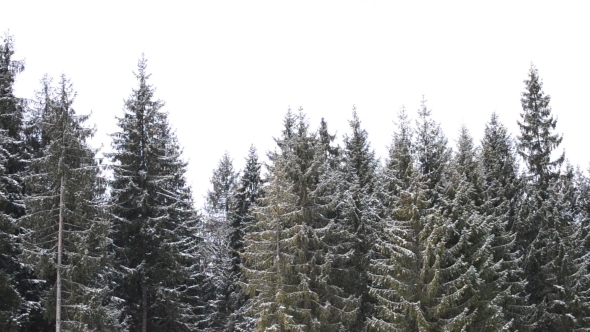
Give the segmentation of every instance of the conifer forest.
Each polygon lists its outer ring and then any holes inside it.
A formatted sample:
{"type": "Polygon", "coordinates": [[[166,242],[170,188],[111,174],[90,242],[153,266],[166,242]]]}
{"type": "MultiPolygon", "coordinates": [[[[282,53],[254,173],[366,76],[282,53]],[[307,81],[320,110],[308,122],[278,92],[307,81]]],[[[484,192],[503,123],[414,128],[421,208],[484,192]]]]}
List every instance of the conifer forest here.
{"type": "Polygon", "coordinates": [[[201,174],[211,181],[204,208],[196,208],[186,176],[187,165],[179,142],[163,102],[155,94],[146,60],[142,55],[135,70],[136,86],[132,91],[121,91],[121,98],[127,96],[116,119],[118,131],[110,133],[110,146],[102,159],[88,141],[96,132],[89,115],[76,112],[74,84],[64,75],[58,78],[42,77],[37,90],[18,97],[12,88],[19,74],[26,69],[23,61],[14,58],[14,38],[6,33],[0,45],[0,331],[118,331],[141,332],[230,331],[328,332],[333,331],[552,331],[590,331],[590,181],[584,169],[568,164],[555,111],[536,67],[522,68],[523,87],[513,95],[522,102],[522,111],[509,120],[490,113],[485,128],[461,128],[457,140],[448,139],[424,98],[418,111],[401,108],[397,113],[387,156],[376,156],[362,122],[353,107],[347,128],[331,128],[326,120],[311,124],[303,110],[288,110],[276,125],[275,148],[267,152],[250,147],[242,170],[234,168],[232,156],[224,154],[212,174],[201,174]],[[504,124],[517,121],[519,131],[511,134],[504,124]],[[483,132],[482,140],[474,141],[470,132],[483,132]]]}

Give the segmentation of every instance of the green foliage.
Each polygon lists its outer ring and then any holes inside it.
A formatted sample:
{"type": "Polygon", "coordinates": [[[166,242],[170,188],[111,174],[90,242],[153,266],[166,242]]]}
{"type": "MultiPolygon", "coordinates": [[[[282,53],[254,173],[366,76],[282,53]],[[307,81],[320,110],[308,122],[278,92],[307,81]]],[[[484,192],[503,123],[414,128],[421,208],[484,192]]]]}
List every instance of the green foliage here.
{"type": "Polygon", "coordinates": [[[27,316],[27,311],[31,310],[23,298],[26,291],[31,289],[23,279],[27,278],[27,269],[20,264],[18,257],[20,249],[16,240],[17,228],[14,221],[24,214],[24,206],[22,200],[22,176],[24,172],[22,133],[24,108],[22,101],[14,96],[13,89],[16,75],[24,69],[24,62],[13,60],[14,50],[14,41],[11,35],[5,34],[0,47],[0,286],[1,298],[6,299],[0,307],[0,327],[8,331],[16,330],[19,325],[25,324],[23,313],[27,316]]]}
{"type": "Polygon", "coordinates": [[[120,311],[111,299],[110,278],[111,267],[108,249],[110,245],[108,221],[103,211],[104,203],[105,182],[100,176],[100,171],[95,159],[95,151],[88,146],[87,140],[95,130],[84,126],[88,115],[77,115],[72,108],[75,94],[70,83],[63,75],[58,87],[50,97],[51,103],[35,122],[41,125],[39,129],[47,139],[47,144],[43,147],[41,155],[32,160],[32,171],[26,182],[31,194],[25,198],[27,214],[21,218],[19,224],[23,231],[22,237],[24,246],[23,258],[34,266],[38,277],[47,281],[52,285],[43,300],[46,318],[55,322],[56,291],[61,287],[62,306],[61,317],[63,331],[120,331],[126,328],[118,322],[120,311]],[[60,259],[58,251],[58,239],[60,232],[63,236],[63,247],[60,259]],[[61,276],[61,286],[55,282],[58,269],[61,276]],[[62,227],[58,222],[63,218],[62,227]]]}
{"type": "Polygon", "coordinates": [[[325,152],[315,135],[309,133],[305,117],[301,112],[296,122],[291,122],[292,115],[289,111],[286,118],[285,135],[278,140],[281,151],[273,154],[273,163],[264,195],[255,209],[256,223],[252,231],[246,235],[243,259],[243,270],[247,281],[243,286],[246,294],[252,298],[250,305],[250,315],[256,319],[256,331],[341,331],[355,316],[355,308],[347,303],[347,299],[339,297],[341,291],[329,282],[331,264],[327,254],[329,249],[322,240],[331,227],[333,221],[326,217],[333,208],[334,201],[328,196],[323,195],[322,178],[325,152]]]}
{"type": "Polygon", "coordinates": [[[14,59],[14,39],[6,33],[0,47],[0,331],[54,331],[61,319],[63,331],[306,331],[589,331],[590,323],[590,181],[584,173],[564,163],[566,154],[557,152],[563,137],[555,132],[557,123],[536,68],[531,65],[521,98],[520,131],[514,142],[495,113],[486,125],[480,148],[474,144],[467,128],[461,128],[454,153],[423,99],[414,127],[402,107],[384,166],[376,157],[355,108],[340,148],[323,117],[316,132],[310,130],[304,113],[287,111],[276,149],[268,153],[267,175],[263,178],[256,148],[250,147],[244,170],[237,173],[227,152],[214,170],[203,213],[195,211],[179,142],[169,124],[163,101],[155,98],[143,56],[138,63],[137,86],[125,102],[123,113],[117,120],[119,131],[111,135],[110,180],[105,180],[94,150],[86,143],[96,132],[86,125],[89,116],[76,115],[72,107],[75,93],[64,75],[56,88],[46,75],[33,103],[14,96],[13,86],[25,63],[14,59]],[[518,155],[525,167],[520,174],[518,155]]]}
{"type": "Polygon", "coordinates": [[[498,266],[498,273],[504,283],[494,292],[504,293],[499,304],[502,308],[507,321],[513,321],[513,329],[521,331],[529,330],[532,326],[531,316],[533,307],[527,305],[525,289],[526,283],[522,268],[523,258],[522,251],[518,250],[516,239],[517,207],[521,185],[521,180],[518,176],[518,168],[514,149],[514,145],[505,128],[499,121],[498,116],[494,113],[485,128],[484,135],[481,142],[481,151],[479,155],[479,161],[482,172],[483,188],[483,203],[480,207],[481,212],[490,228],[490,232],[493,237],[492,246],[493,258],[498,266]]]}
{"type": "Polygon", "coordinates": [[[373,283],[371,294],[378,302],[376,315],[367,321],[367,329],[378,331],[430,331],[451,329],[463,323],[465,317],[459,316],[449,318],[448,310],[454,299],[448,296],[447,290],[453,287],[452,283],[444,284],[447,274],[456,270],[451,266],[443,271],[440,267],[450,263],[445,261],[445,238],[446,230],[440,205],[444,173],[449,162],[450,155],[445,138],[439,126],[431,117],[424,100],[418,112],[419,118],[413,132],[403,109],[398,116],[398,126],[384,173],[384,190],[382,195],[386,201],[384,235],[376,244],[383,257],[372,260],[370,277],[373,283]]]}
{"type": "Polygon", "coordinates": [[[349,122],[351,133],[344,136],[344,145],[341,151],[341,165],[336,173],[338,209],[338,219],[336,228],[339,239],[333,239],[334,245],[340,249],[340,259],[336,259],[333,264],[336,284],[344,290],[345,294],[359,301],[357,320],[354,325],[347,327],[351,330],[357,330],[361,329],[366,318],[372,316],[373,302],[369,295],[369,282],[367,273],[370,261],[375,255],[373,245],[380,231],[381,205],[377,197],[377,175],[378,163],[369,142],[367,130],[361,128],[361,122],[353,107],[353,118],[349,122]]]}
{"type": "Polygon", "coordinates": [[[235,231],[233,224],[236,218],[234,197],[236,190],[238,174],[233,169],[233,162],[226,151],[220,160],[210,180],[212,188],[207,192],[205,208],[206,216],[203,221],[202,230],[204,240],[201,244],[204,254],[207,267],[207,274],[211,276],[208,280],[210,292],[208,296],[208,329],[217,330],[234,324],[227,320],[232,312],[234,294],[237,290],[237,281],[239,277],[236,273],[239,268],[233,260],[237,255],[234,248],[235,243],[232,243],[232,236],[235,231]]]}
{"type": "Polygon", "coordinates": [[[232,221],[232,232],[230,236],[230,243],[233,250],[232,264],[233,282],[230,286],[231,292],[228,306],[231,313],[228,320],[227,329],[237,331],[250,331],[252,328],[252,320],[247,317],[248,306],[247,302],[249,298],[239,284],[247,283],[247,279],[240,267],[242,264],[242,260],[241,256],[244,252],[244,241],[245,237],[252,229],[256,220],[253,214],[253,208],[263,196],[262,188],[263,182],[261,175],[261,164],[258,160],[258,155],[255,147],[251,146],[246,160],[246,164],[239,181],[234,197],[235,204],[234,217],[232,221]]]}
{"type": "Polygon", "coordinates": [[[130,329],[186,331],[196,328],[199,323],[202,305],[198,289],[200,259],[197,250],[197,218],[192,207],[191,192],[185,181],[186,163],[181,160],[181,151],[177,140],[168,123],[167,114],[162,111],[163,102],[154,98],[154,89],[147,82],[149,76],[146,71],[146,59],[139,60],[137,73],[138,87],[125,102],[124,115],[117,119],[120,131],[111,135],[113,139],[113,151],[109,156],[113,163],[113,179],[110,184],[112,189],[110,202],[113,221],[113,234],[117,264],[121,277],[117,282],[116,295],[126,300],[125,313],[130,318],[130,329]]]}
{"type": "Polygon", "coordinates": [[[575,250],[579,225],[574,218],[576,207],[576,199],[572,181],[574,171],[568,166],[563,174],[560,168],[564,160],[564,153],[552,161],[551,155],[561,142],[562,137],[553,133],[556,126],[556,121],[551,114],[549,105],[550,97],[544,94],[536,68],[531,67],[522,100],[523,111],[520,122],[519,151],[527,166],[527,174],[522,202],[519,213],[518,236],[518,244],[525,252],[523,266],[527,281],[526,289],[531,305],[537,306],[534,319],[537,323],[534,330],[539,331],[572,330],[577,327],[586,328],[586,322],[575,319],[586,306],[580,305],[578,294],[585,294],[588,290],[587,278],[588,262],[575,250]]]}

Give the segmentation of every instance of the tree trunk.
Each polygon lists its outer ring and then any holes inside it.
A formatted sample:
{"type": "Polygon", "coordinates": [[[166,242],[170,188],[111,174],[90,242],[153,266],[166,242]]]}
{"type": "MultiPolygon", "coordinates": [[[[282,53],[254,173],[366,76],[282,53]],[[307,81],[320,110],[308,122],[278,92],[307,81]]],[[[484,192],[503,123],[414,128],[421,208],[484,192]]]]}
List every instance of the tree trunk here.
{"type": "Polygon", "coordinates": [[[64,178],[62,174],[61,178],[60,189],[60,201],[58,231],[57,273],[56,282],[56,332],[61,332],[61,304],[62,300],[61,287],[61,276],[62,254],[63,222],[64,200],[64,178]]]}

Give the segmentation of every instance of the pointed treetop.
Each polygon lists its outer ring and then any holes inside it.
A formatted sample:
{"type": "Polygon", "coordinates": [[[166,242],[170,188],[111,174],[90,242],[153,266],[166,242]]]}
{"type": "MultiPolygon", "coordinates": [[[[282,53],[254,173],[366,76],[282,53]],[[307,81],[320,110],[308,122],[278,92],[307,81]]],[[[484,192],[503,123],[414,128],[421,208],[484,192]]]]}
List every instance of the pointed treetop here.
{"type": "Polygon", "coordinates": [[[427,101],[425,98],[425,96],[422,96],[421,105],[418,111],[418,114],[421,119],[427,118],[431,116],[431,110],[428,109],[426,105],[427,101]]]}
{"type": "Polygon", "coordinates": [[[227,212],[228,208],[228,201],[229,197],[235,188],[237,175],[233,168],[233,162],[228,152],[226,151],[220,160],[216,169],[214,170],[213,175],[210,180],[212,186],[212,190],[209,190],[207,194],[207,203],[210,208],[220,212],[227,212]]]}
{"type": "Polygon", "coordinates": [[[457,155],[464,157],[475,158],[474,154],[473,156],[474,146],[472,136],[471,136],[467,127],[463,124],[460,129],[459,137],[457,143],[457,155]]]}
{"type": "Polygon", "coordinates": [[[557,121],[551,113],[550,100],[550,96],[544,93],[542,86],[542,82],[538,74],[538,70],[532,64],[525,82],[525,90],[522,94],[521,102],[523,111],[520,115],[522,121],[517,121],[520,131],[518,152],[525,162],[532,177],[544,183],[550,178],[554,178],[565,158],[565,152],[551,162],[551,154],[561,143],[564,136],[554,133],[557,121]]]}
{"type": "Polygon", "coordinates": [[[142,52],[141,57],[138,61],[138,71],[135,75],[139,77],[143,77],[146,79],[150,77],[151,75],[152,74],[147,74],[146,70],[147,68],[147,60],[144,53],[143,54],[142,52]]]}

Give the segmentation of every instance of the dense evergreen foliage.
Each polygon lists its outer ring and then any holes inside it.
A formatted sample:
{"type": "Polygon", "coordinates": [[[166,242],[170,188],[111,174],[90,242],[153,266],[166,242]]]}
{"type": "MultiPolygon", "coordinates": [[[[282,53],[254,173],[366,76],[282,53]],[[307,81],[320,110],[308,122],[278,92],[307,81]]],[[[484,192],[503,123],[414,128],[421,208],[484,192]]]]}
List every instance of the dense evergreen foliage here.
{"type": "Polygon", "coordinates": [[[315,130],[302,110],[286,113],[276,145],[263,163],[253,145],[249,150],[242,170],[235,169],[232,158],[225,152],[213,172],[203,208],[195,209],[185,174],[188,166],[161,100],[157,100],[144,57],[138,61],[137,86],[126,100],[104,164],[88,143],[96,131],[87,124],[90,116],[74,112],[75,91],[64,75],[56,86],[48,76],[42,78],[40,91],[28,102],[12,93],[15,79],[24,68],[23,62],[14,60],[14,40],[7,34],[0,46],[0,331],[433,331],[590,331],[590,179],[585,172],[568,164],[559,149],[562,139],[536,67],[531,67],[524,85],[518,135],[511,136],[496,114],[491,115],[478,145],[470,134],[478,129],[462,127],[452,148],[424,99],[413,120],[404,107],[398,112],[388,153],[383,163],[377,158],[355,107],[341,145],[324,118],[315,130]]]}
{"type": "Polygon", "coordinates": [[[104,192],[106,187],[95,158],[95,151],[89,148],[87,141],[95,130],[84,126],[89,116],[76,115],[72,107],[75,94],[69,81],[63,75],[56,89],[52,89],[55,95],[50,95],[50,104],[37,122],[40,126],[38,132],[48,140],[39,157],[31,159],[32,170],[26,179],[31,193],[26,198],[27,214],[21,217],[20,224],[23,230],[23,259],[34,266],[37,274],[42,279],[55,281],[43,298],[46,316],[56,321],[56,330],[67,331],[125,331],[125,325],[120,323],[120,311],[112,296],[111,279],[112,271],[109,230],[109,222],[104,212],[105,205],[104,192]]]}
{"type": "Polygon", "coordinates": [[[337,274],[347,276],[340,285],[348,295],[359,300],[357,322],[349,329],[360,330],[366,318],[372,314],[372,300],[369,295],[368,280],[368,270],[371,258],[376,256],[373,244],[381,230],[381,204],[377,198],[378,172],[378,163],[369,142],[367,131],[362,128],[357,112],[353,109],[353,116],[349,123],[351,131],[350,135],[345,135],[341,158],[342,162],[337,180],[339,191],[338,201],[339,211],[339,217],[338,224],[342,230],[339,234],[341,238],[336,240],[351,243],[350,252],[346,257],[346,263],[337,274]]]}
{"type": "Polygon", "coordinates": [[[524,274],[527,282],[526,291],[530,298],[530,304],[536,306],[535,315],[536,331],[570,330],[586,327],[585,320],[587,314],[582,314],[587,306],[582,295],[587,293],[588,263],[584,256],[588,253],[576,253],[578,229],[581,225],[575,221],[576,199],[572,185],[573,173],[570,167],[561,168],[565,156],[564,152],[552,160],[553,154],[560,144],[563,137],[554,132],[557,120],[553,118],[549,103],[551,98],[544,93],[537,69],[531,66],[521,99],[523,110],[521,114],[522,121],[517,122],[520,128],[518,151],[528,167],[523,179],[525,184],[518,225],[518,243],[524,251],[524,274]]]}
{"type": "Polygon", "coordinates": [[[0,306],[0,328],[9,331],[16,331],[25,320],[32,319],[35,311],[39,314],[39,307],[33,303],[38,303],[38,294],[35,290],[35,286],[28,283],[27,279],[31,277],[28,268],[19,263],[18,255],[21,249],[16,237],[17,233],[16,220],[25,214],[23,199],[23,180],[26,156],[25,146],[23,143],[24,115],[23,101],[13,95],[13,85],[17,74],[24,70],[24,63],[13,59],[14,49],[14,41],[10,35],[5,35],[0,47],[0,196],[0,296],[3,300],[0,306]],[[25,295],[31,291],[36,294],[31,294],[34,298],[25,295]]]}
{"type": "Polygon", "coordinates": [[[154,98],[154,90],[147,82],[149,76],[146,70],[146,59],[139,60],[137,76],[138,86],[126,101],[123,116],[117,119],[120,131],[112,135],[114,152],[109,154],[112,161],[113,178],[110,184],[111,190],[110,206],[116,262],[119,274],[115,294],[126,302],[125,313],[129,319],[131,330],[150,331],[157,330],[188,331],[198,327],[200,298],[190,290],[198,286],[194,277],[198,272],[197,240],[195,236],[197,219],[192,206],[191,193],[184,176],[186,164],[180,157],[181,149],[167,121],[167,114],[162,110],[163,102],[154,98]]]}

